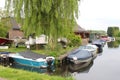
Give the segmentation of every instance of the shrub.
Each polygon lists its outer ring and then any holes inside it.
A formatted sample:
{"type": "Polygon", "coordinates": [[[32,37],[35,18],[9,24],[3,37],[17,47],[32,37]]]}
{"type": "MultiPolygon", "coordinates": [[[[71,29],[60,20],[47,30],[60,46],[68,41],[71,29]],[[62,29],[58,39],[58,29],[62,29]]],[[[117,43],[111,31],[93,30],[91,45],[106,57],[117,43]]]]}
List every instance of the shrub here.
{"type": "Polygon", "coordinates": [[[81,44],[81,37],[77,35],[73,34],[75,33],[70,33],[67,37],[68,41],[69,39],[68,46],[73,47],[82,45],[81,44]]]}

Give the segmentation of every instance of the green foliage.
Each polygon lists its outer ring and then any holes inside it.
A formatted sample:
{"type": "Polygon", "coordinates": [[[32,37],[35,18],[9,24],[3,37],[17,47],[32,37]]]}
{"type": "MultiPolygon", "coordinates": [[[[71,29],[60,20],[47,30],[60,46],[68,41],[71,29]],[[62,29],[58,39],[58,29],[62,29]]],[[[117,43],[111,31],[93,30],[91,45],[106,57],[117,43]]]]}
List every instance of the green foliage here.
{"type": "Polygon", "coordinates": [[[14,15],[17,19],[22,24],[22,28],[24,32],[26,35],[27,36],[33,33],[35,33],[37,35],[44,34],[48,36],[49,40],[49,44],[53,46],[50,47],[55,48],[55,45],[52,44],[56,44],[57,39],[60,37],[66,36],[69,32],[71,32],[76,22],[74,16],[74,14],[77,18],[78,14],[78,0],[6,0],[6,7],[9,12],[11,7],[14,9],[14,15]]]}
{"type": "Polygon", "coordinates": [[[54,38],[57,38],[61,36],[62,35],[66,35],[63,33],[69,32],[74,25],[75,21],[74,16],[74,12],[77,16],[78,12],[78,0],[6,0],[6,4],[8,11],[12,6],[14,9],[14,13],[16,18],[17,16],[18,21],[24,20],[23,27],[22,27],[26,35],[28,35],[32,33],[36,33],[36,35],[43,34],[45,34],[49,36],[54,36],[54,38]],[[12,4],[14,5],[11,5],[12,4]],[[23,18],[25,19],[22,19],[23,18]]]}
{"type": "Polygon", "coordinates": [[[73,34],[75,33],[70,33],[67,37],[67,38],[69,41],[68,45],[71,46],[75,47],[76,46],[80,46],[81,44],[81,37],[77,35],[73,34]]]}
{"type": "Polygon", "coordinates": [[[108,27],[107,32],[108,36],[113,37],[119,36],[118,35],[119,31],[119,27],[118,27],[112,26],[114,27],[108,27]]]}
{"type": "MultiPolygon", "coordinates": [[[[6,38],[8,32],[11,27],[10,18],[8,17],[1,17],[0,24],[0,37],[5,37],[6,38]]],[[[6,16],[7,16],[7,15],[6,14],[6,16]]]]}
{"type": "Polygon", "coordinates": [[[118,48],[119,46],[119,45],[118,41],[111,41],[113,42],[108,42],[107,45],[109,48],[118,48]]]}
{"type": "Polygon", "coordinates": [[[120,37],[120,31],[117,36],[120,37]]]}
{"type": "Polygon", "coordinates": [[[7,35],[8,30],[9,28],[0,22],[0,37],[6,37],[7,35]]]}
{"type": "Polygon", "coordinates": [[[88,30],[91,34],[95,34],[94,33],[102,35],[107,35],[106,31],[102,30],[88,30]]]}

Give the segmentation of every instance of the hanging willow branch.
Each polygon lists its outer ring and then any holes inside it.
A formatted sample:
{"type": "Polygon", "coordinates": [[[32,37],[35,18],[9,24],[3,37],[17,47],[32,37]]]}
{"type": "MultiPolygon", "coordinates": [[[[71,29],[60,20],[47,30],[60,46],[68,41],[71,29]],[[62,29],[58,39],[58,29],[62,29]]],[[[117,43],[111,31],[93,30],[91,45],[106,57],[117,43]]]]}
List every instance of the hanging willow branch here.
{"type": "Polygon", "coordinates": [[[23,22],[22,27],[22,28],[26,35],[28,35],[32,33],[35,33],[37,35],[44,34],[49,36],[50,37],[54,37],[56,40],[59,37],[67,35],[71,31],[74,26],[75,20],[74,15],[78,16],[78,1],[80,0],[6,0],[6,7],[9,12],[12,9],[14,13],[13,12],[15,19],[16,17],[19,22],[23,22]]]}
{"type": "Polygon", "coordinates": [[[38,34],[43,33],[48,35],[57,36],[66,34],[66,29],[68,33],[69,29],[73,26],[73,24],[75,21],[74,17],[74,13],[77,14],[78,14],[78,0],[6,0],[6,5],[8,10],[13,9],[14,13],[14,15],[19,21],[24,20],[23,27],[22,26],[23,30],[27,33],[25,34],[28,35],[31,33],[35,33],[38,34]]]}

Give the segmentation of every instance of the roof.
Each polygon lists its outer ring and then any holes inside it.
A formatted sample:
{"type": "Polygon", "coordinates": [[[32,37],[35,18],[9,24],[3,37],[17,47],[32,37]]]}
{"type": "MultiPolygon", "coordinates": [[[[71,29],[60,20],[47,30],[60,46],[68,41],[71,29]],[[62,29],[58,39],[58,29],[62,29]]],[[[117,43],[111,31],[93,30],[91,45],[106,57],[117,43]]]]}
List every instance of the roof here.
{"type": "Polygon", "coordinates": [[[10,18],[11,23],[12,25],[12,29],[19,30],[20,30],[20,28],[18,24],[17,23],[14,18],[10,18]]]}
{"type": "Polygon", "coordinates": [[[75,31],[73,32],[89,32],[83,28],[79,25],[78,25],[76,26],[75,26],[73,30],[75,31]]]}

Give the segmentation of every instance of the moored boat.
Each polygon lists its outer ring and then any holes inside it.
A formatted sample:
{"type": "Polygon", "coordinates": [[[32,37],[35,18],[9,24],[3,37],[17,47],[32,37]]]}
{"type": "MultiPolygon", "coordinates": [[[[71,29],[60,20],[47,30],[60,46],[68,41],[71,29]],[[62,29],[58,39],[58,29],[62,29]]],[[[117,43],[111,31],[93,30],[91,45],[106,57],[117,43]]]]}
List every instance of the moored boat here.
{"type": "Polygon", "coordinates": [[[71,62],[75,64],[78,64],[88,62],[92,60],[93,59],[92,54],[90,51],[77,49],[77,50],[74,51],[70,53],[67,57],[67,61],[71,62]]]}
{"type": "Polygon", "coordinates": [[[86,50],[91,52],[94,58],[97,56],[98,48],[96,45],[88,44],[87,45],[83,45],[78,48],[81,50],[86,50]]]}
{"type": "Polygon", "coordinates": [[[14,41],[6,38],[5,38],[0,37],[0,45],[10,44],[14,41]]]}
{"type": "Polygon", "coordinates": [[[18,63],[19,64],[33,67],[42,68],[46,68],[50,66],[54,65],[55,59],[54,57],[50,56],[43,55],[34,53],[30,51],[24,51],[26,52],[22,52],[13,54],[9,54],[9,56],[12,60],[13,58],[14,63],[18,63]]]}
{"type": "Polygon", "coordinates": [[[97,46],[98,48],[98,53],[101,53],[103,50],[103,48],[106,42],[102,40],[99,39],[94,41],[93,40],[92,44],[97,46]]]}

